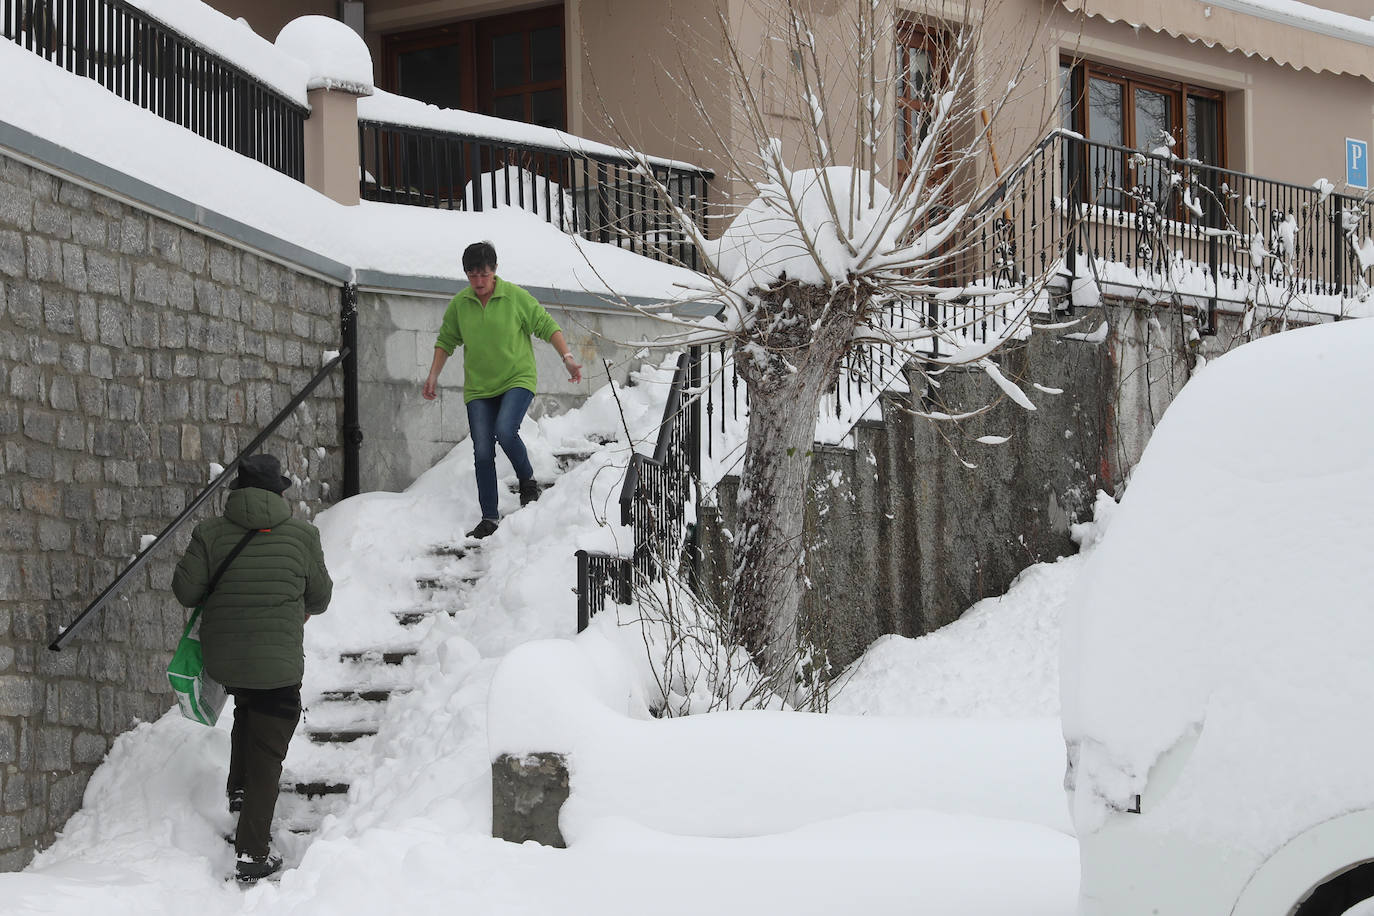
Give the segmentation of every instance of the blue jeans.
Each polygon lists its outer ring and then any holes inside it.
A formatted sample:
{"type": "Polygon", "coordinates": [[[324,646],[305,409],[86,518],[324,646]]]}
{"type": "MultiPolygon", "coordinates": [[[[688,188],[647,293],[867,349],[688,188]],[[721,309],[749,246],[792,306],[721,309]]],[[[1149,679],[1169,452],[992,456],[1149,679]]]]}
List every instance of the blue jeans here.
{"type": "Polygon", "coordinates": [[[499,443],[521,481],[532,479],[534,473],[523,442],[519,435],[519,428],[534,396],[532,391],[517,386],[496,397],[470,400],[466,405],[469,429],[474,451],[476,480],[481,511],[483,519],[499,520],[497,482],[495,466],[495,446],[499,443]]]}

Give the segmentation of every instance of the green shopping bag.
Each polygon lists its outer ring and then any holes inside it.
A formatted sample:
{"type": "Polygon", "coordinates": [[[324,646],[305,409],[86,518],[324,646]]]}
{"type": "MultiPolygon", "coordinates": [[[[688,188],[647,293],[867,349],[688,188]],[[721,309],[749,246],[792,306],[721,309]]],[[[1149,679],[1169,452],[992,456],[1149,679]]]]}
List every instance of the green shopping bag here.
{"type": "Polygon", "coordinates": [[[226,703],[227,695],[225,688],[205,672],[201,645],[198,632],[202,608],[198,606],[192,614],[167,671],[168,678],[183,716],[205,725],[214,726],[226,703]]]}

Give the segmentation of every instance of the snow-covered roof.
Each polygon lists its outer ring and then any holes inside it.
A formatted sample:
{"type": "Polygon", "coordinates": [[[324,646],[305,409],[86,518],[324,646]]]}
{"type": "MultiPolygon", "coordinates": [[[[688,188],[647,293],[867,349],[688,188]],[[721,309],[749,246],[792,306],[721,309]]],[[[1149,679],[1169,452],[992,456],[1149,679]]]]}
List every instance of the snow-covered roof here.
{"type": "Polygon", "coordinates": [[[1059,0],[1066,9],[1200,43],[1302,69],[1359,76],[1374,82],[1374,21],[1292,0],[1173,0],[1167,3],[1141,3],[1136,0],[1059,0]]]}

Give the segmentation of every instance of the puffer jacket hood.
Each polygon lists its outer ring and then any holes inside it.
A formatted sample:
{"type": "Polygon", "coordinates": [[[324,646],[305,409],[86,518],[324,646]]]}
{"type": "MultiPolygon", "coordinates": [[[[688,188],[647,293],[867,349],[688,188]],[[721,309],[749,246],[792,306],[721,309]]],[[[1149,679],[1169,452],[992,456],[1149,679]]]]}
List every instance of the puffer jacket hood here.
{"type": "Polygon", "coordinates": [[[241,527],[260,529],[273,528],[290,518],[292,514],[290,504],[280,495],[268,490],[251,487],[231,491],[225,505],[224,517],[241,527]]]}

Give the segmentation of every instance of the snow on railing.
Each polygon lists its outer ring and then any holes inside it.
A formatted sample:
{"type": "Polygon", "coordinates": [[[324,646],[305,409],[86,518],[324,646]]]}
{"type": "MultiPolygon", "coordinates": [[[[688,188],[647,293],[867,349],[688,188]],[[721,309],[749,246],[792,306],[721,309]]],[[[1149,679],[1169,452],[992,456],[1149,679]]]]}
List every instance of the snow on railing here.
{"type": "Polygon", "coordinates": [[[304,180],[304,123],[309,114],[306,105],[306,68],[239,23],[200,4],[175,3],[170,0],[0,0],[0,36],[79,76],[92,79],[116,95],[208,139],[299,180],[304,180]]]}

